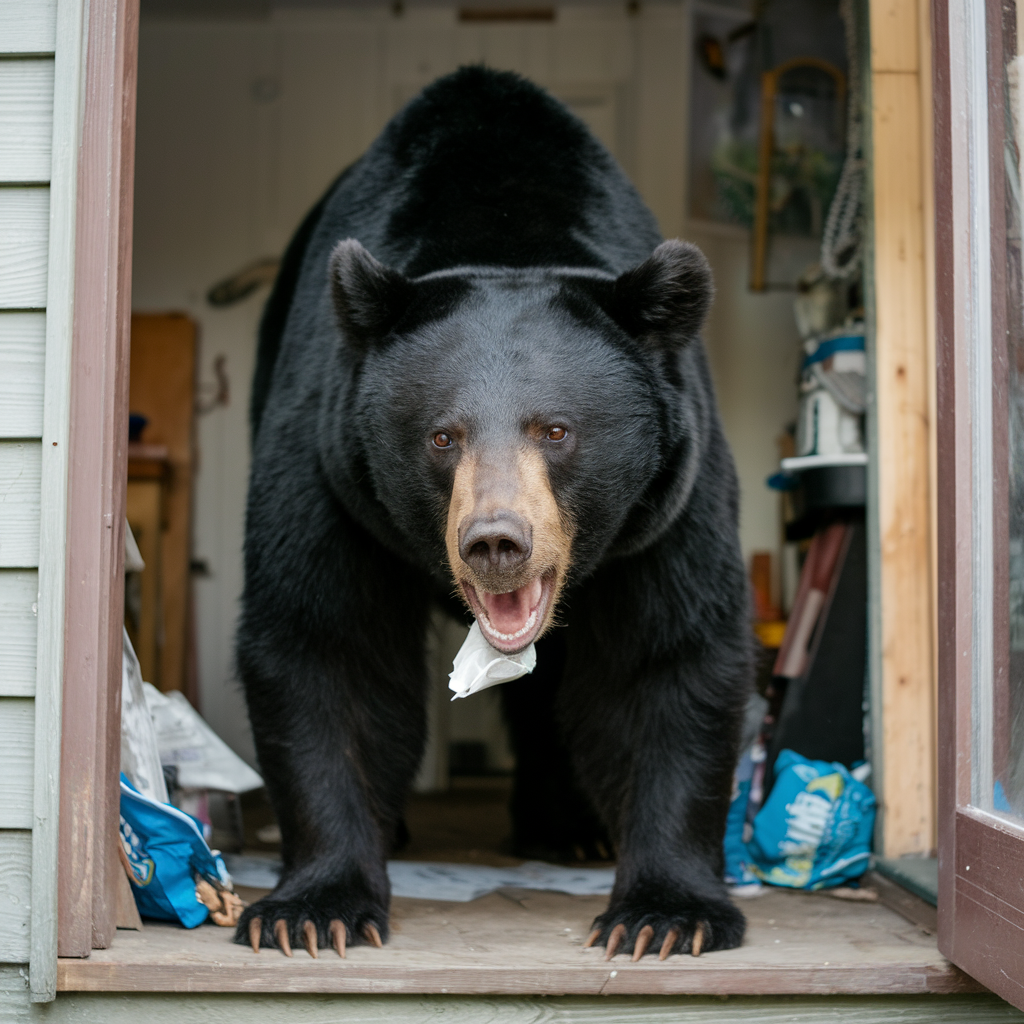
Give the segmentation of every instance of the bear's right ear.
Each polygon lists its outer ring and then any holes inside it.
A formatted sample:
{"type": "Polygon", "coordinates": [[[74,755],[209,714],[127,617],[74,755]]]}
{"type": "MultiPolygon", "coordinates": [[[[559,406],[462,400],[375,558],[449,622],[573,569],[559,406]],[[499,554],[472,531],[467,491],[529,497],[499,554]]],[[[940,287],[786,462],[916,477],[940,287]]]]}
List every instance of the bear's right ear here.
{"type": "Polygon", "coordinates": [[[379,262],[355,239],[346,239],[336,246],[330,258],[330,279],[333,303],[338,322],[346,341],[362,353],[376,341],[384,337],[395,325],[408,307],[413,297],[413,285],[405,276],[379,262]]]}

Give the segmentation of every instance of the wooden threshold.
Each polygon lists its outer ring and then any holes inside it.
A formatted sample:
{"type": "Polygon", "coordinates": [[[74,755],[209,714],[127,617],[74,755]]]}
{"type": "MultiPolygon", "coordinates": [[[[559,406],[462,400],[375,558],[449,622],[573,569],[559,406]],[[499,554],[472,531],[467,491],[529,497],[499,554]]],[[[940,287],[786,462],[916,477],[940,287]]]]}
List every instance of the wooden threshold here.
{"type": "Polygon", "coordinates": [[[149,921],[141,932],[119,931],[113,945],[84,959],[60,959],[57,988],[62,991],[550,995],[760,995],[837,994],[858,995],[978,992],[985,990],[939,955],[934,938],[879,903],[853,903],[826,896],[775,890],[740,904],[748,917],[747,939],[741,948],[694,957],[678,954],[661,963],[652,955],[635,964],[623,954],[606,963],[602,950],[581,948],[594,916],[605,908],[605,898],[508,889],[464,904],[395,898],[392,937],[386,948],[352,947],[344,961],[327,949],[315,960],[299,949],[291,959],[271,949],[255,953],[231,941],[231,932],[208,924],[192,931],[149,921]]]}

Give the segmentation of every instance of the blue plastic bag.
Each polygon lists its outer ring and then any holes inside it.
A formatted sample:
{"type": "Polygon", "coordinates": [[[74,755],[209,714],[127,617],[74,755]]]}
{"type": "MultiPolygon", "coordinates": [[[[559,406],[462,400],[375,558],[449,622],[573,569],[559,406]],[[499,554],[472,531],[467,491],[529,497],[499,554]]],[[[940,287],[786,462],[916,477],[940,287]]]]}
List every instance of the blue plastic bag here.
{"type": "Polygon", "coordinates": [[[876,806],[874,794],[863,782],[841,764],[809,760],[790,750],[783,750],[775,761],[775,782],[765,803],[754,819],[753,835],[747,846],[749,868],[755,876],[770,884],[811,890],[842,885],[860,877],[868,869],[876,806]]]}
{"type": "Polygon", "coordinates": [[[201,825],[191,817],[170,804],[163,804],[138,792],[122,773],[120,787],[120,841],[127,860],[132,887],[140,914],[145,917],[179,922],[190,929],[207,920],[209,910],[196,896],[196,875],[201,876],[212,883],[229,886],[230,879],[221,856],[211,851],[203,837],[201,825]]]}
{"type": "Polygon", "coordinates": [[[724,872],[726,882],[731,886],[759,886],[759,880],[750,867],[750,856],[747,849],[750,827],[748,820],[753,779],[758,767],[765,759],[765,748],[758,739],[741,757],[734,774],[733,789],[728,812],[723,846],[725,867],[724,872]]]}

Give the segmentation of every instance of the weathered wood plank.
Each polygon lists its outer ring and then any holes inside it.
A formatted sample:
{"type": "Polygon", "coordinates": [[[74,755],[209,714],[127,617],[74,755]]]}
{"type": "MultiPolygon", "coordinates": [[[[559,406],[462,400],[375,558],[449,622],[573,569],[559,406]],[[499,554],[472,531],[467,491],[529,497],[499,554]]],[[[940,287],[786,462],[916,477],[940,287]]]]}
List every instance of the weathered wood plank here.
{"type": "Polygon", "coordinates": [[[31,829],[32,823],[34,720],[34,701],[30,698],[0,698],[0,829],[31,829]]]}
{"type": "Polygon", "coordinates": [[[0,568],[30,568],[38,565],[39,553],[41,486],[41,443],[34,441],[0,441],[0,568]]]}
{"type": "Polygon", "coordinates": [[[36,570],[0,570],[0,696],[29,697],[34,695],[36,667],[38,575],[36,570]]]}
{"type": "Polygon", "coordinates": [[[31,833],[27,831],[0,832],[0,963],[23,963],[28,960],[30,945],[30,889],[31,833]]]}
{"type": "Polygon", "coordinates": [[[257,954],[233,943],[227,929],[200,928],[191,932],[149,921],[141,933],[119,933],[111,949],[93,951],[89,959],[60,959],[58,988],[83,991],[270,992],[309,992],[475,995],[782,995],[951,993],[978,990],[978,985],[939,955],[934,940],[879,904],[850,904],[825,896],[773,891],[743,905],[749,919],[744,947],[702,956],[676,955],[661,963],[653,955],[636,964],[624,955],[606,963],[602,950],[582,948],[594,914],[605,908],[605,898],[517,892],[514,900],[495,893],[464,905],[398,898],[393,901],[393,935],[384,950],[355,946],[344,961],[327,951],[316,961],[301,953],[290,960],[269,949],[257,954]]]}
{"type": "Polygon", "coordinates": [[[34,188],[0,188],[0,309],[43,309],[46,305],[49,238],[49,191],[46,187],[34,188]]]}
{"type": "Polygon", "coordinates": [[[45,335],[45,314],[41,312],[22,313],[14,312],[0,312],[0,438],[32,438],[42,436],[45,335]]]}
{"type": "MultiPolygon", "coordinates": [[[[374,995],[313,995],[281,993],[274,994],[78,993],[62,993],[46,1014],[47,1024],[139,1024],[179,1024],[183,1019],[231,1024],[368,1024],[420,1024],[437,1020],[449,1024],[642,1024],[823,1024],[968,1024],[1022,1024],[1024,1015],[991,994],[943,996],[785,997],[661,997],[609,996],[517,997],[374,995]]],[[[21,967],[0,967],[0,1019],[17,1024],[31,1024],[39,1019],[29,1010],[27,981],[21,967]]]]}
{"type": "Polygon", "coordinates": [[[52,142],[54,63],[49,57],[36,60],[0,60],[0,182],[49,182],[52,142]]]}
{"type": "Polygon", "coordinates": [[[53,53],[55,45],[57,0],[4,0],[0,5],[0,55],[53,53]]]}

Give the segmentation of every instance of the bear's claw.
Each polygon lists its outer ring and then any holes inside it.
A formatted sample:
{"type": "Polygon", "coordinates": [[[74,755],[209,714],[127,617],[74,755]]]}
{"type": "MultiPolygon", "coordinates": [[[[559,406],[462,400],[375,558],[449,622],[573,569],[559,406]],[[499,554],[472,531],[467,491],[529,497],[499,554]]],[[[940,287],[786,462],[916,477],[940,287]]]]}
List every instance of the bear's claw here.
{"type": "Polygon", "coordinates": [[[288,934],[288,927],[287,922],[283,919],[279,919],[275,922],[274,929],[274,935],[278,946],[286,957],[293,957],[288,934]]]}
{"type": "Polygon", "coordinates": [[[312,921],[306,920],[303,925],[304,945],[310,956],[315,959],[318,958],[318,939],[316,927],[312,921]]]}
{"type": "Polygon", "coordinates": [[[319,892],[299,900],[285,900],[266,897],[247,909],[236,930],[235,941],[248,945],[257,953],[262,948],[278,948],[285,956],[292,957],[296,949],[303,948],[311,958],[319,959],[319,949],[333,947],[340,958],[346,958],[347,945],[362,943],[381,949],[387,938],[387,910],[368,901],[351,902],[347,907],[337,899],[327,901],[319,892]]]}
{"type": "Polygon", "coordinates": [[[657,953],[659,960],[665,960],[673,954],[684,953],[699,957],[704,952],[734,948],[741,944],[746,923],[741,912],[728,900],[687,895],[679,898],[661,896],[655,904],[647,895],[619,900],[595,920],[584,947],[604,944],[604,959],[610,960],[620,953],[631,954],[634,963],[649,953],[657,953]]]}
{"type": "Polygon", "coordinates": [[[346,959],[346,947],[347,931],[343,922],[338,919],[333,919],[330,923],[329,930],[331,941],[340,958],[346,959]]]}
{"type": "Polygon", "coordinates": [[[653,926],[645,925],[641,930],[637,937],[632,958],[634,962],[638,961],[644,954],[654,934],[653,926]]]}

